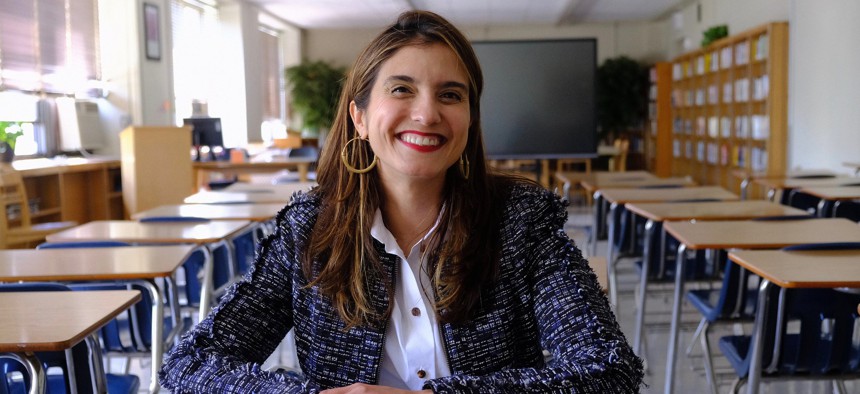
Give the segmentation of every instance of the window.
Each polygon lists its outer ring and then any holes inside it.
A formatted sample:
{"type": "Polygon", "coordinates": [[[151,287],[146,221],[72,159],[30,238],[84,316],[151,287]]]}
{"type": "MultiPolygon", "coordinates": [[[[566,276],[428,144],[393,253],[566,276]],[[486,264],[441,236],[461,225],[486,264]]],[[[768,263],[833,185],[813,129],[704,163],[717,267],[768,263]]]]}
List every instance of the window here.
{"type": "Polygon", "coordinates": [[[261,40],[262,64],[262,68],[263,120],[282,120],[283,99],[285,92],[284,80],[280,62],[279,39],[277,32],[261,26],[259,34],[261,40]]]}
{"type": "Polygon", "coordinates": [[[100,93],[94,91],[100,78],[98,40],[97,0],[3,0],[0,4],[0,77],[0,90],[14,89],[28,92],[70,94],[100,93]]]}
{"type": "Polygon", "coordinates": [[[16,156],[24,156],[48,153],[50,141],[55,141],[56,128],[50,110],[49,100],[39,100],[39,97],[55,97],[59,95],[98,96],[102,94],[99,81],[101,77],[98,36],[98,17],[97,0],[1,0],[0,5],[0,116],[1,120],[25,122],[21,125],[25,134],[17,139],[16,156]]]}
{"type": "Polygon", "coordinates": [[[219,52],[216,46],[218,34],[217,9],[209,3],[193,0],[173,0],[172,6],[173,62],[173,72],[175,103],[176,124],[181,125],[184,119],[196,115],[204,115],[208,114],[207,103],[217,93],[212,90],[219,87],[213,82],[218,80],[214,65],[217,61],[214,56],[219,52]]]}

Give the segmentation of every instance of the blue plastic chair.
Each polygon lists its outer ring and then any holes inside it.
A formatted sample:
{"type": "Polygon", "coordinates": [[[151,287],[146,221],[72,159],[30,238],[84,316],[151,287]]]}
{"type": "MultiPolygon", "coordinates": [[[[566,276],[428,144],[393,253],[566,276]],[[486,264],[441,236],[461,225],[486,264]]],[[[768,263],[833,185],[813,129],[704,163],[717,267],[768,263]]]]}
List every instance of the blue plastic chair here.
{"type": "MultiPolygon", "coordinates": [[[[785,289],[772,286],[768,289],[771,299],[779,299],[779,302],[771,302],[766,311],[763,330],[762,374],[763,380],[772,379],[800,380],[809,379],[829,379],[841,384],[841,379],[857,379],[860,375],[860,344],[854,340],[854,333],[860,323],[860,317],[857,313],[857,306],[860,302],[860,294],[827,289],[785,289]],[[780,315],[780,304],[784,307],[780,315]]],[[[720,349],[729,361],[738,377],[734,388],[735,392],[747,379],[750,373],[752,336],[724,336],[719,342],[720,349]]],[[[782,250],[788,251],[860,249],[860,243],[827,243],[790,246],[782,250]]]]}
{"type": "Polygon", "coordinates": [[[833,210],[833,217],[844,218],[857,222],[860,222],[860,203],[853,201],[838,201],[834,203],[833,210]]]}
{"type": "MultiPolygon", "coordinates": [[[[45,352],[37,352],[36,355],[46,371],[50,368],[62,370],[62,374],[56,374],[48,373],[46,381],[46,394],[59,394],[72,393],[72,385],[78,393],[91,393],[97,391],[93,367],[99,368],[102,361],[98,356],[98,344],[89,337],[84,341],[77,344],[67,351],[45,352]],[[69,368],[67,361],[67,354],[74,363],[74,368],[69,368]]],[[[29,391],[29,377],[23,365],[12,359],[0,357],[0,394],[24,393],[29,391]],[[23,376],[23,380],[14,379],[12,374],[17,372],[23,376]]],[[[140,384],[139,378],[134,375],[121,375],[106,373],[107,393],[112,394],[136,393],[140,384]]],[[[56,283],[40,283],[31,283],[0,284],[0,292],[71,291],[69,287],[56,283]]]]}

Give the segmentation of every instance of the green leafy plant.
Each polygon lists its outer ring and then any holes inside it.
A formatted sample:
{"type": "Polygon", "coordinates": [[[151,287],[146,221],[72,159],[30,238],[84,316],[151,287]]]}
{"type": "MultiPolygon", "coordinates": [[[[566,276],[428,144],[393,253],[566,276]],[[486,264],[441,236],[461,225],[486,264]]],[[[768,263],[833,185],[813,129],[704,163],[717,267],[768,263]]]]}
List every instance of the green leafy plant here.
{"type": "Polygon", "coordinates": [[[335,115],[337,103],[345,75],[345,69],[333,66],[323,61],[305,61],[300,64],[287,68],[285,74],[291,89],[292,107],[301,115],[304,129],[317,132],[322,128],[329,128],[335,115]]]}
{"type": "Polygon", "coordinates": [[[705,47],[709,45],[713,42],[720,39],[728,36],[728,26],[724,24],[711,27],[703,32],[703,38],[701,42],[701,46],[705,47]]]}
{"type": "Polygon", "coordinates": [[[0,144],[4,143],[10,147],[14,151],[16,144],[17,138],[23,135],[22,127],[21,126],[21,122],[4,121],[0,121],[0,144]]]}
{"type": "Polygon", "coordinates": [[[641,128],[647,112],[647,101],[648,75],[647,68],[627,56],[620,56],[615,58],[608,59],[597,68],[597,111],[599,127],[599,138],[608,141],[619,134],[628,131],[641,128]]]}

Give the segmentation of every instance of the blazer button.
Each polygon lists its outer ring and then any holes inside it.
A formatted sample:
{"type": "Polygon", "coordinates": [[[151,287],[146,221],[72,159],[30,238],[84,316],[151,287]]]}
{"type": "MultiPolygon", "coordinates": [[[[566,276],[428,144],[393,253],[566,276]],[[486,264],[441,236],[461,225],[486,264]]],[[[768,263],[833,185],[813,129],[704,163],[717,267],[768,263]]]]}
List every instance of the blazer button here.
{"type": "Polygon", "coordinates": [[[422,369],[419,369],[417,372],[417,376],[422,379],[426,377],[426,371],[422,369]]]}
{"type": "Polygon", "coordinates": [[[414,307],[413,309],[412,307],[411,314],[416,317],[417,317],[421,315],[421,312],[419,308],[418,307],[414,307]]]}

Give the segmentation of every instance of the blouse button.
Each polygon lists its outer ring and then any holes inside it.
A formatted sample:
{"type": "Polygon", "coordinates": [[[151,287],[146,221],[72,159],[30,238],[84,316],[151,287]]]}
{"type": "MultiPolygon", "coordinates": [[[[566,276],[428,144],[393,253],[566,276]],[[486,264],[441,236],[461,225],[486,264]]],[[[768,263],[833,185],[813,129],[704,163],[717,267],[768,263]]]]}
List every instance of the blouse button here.
{"type": "Polygon", "coordinates": [[[420,316],[421,312],[419,308],[417,307],[413,307],[411,311],[411,314],[416,317],[420,316]]]}
{"type": "Polygon", "coordinates": [[[427,374],[425,370],[421,369],[420,368],[417,372],[417,376],[422,379],[426,377],[427,374]]]}

